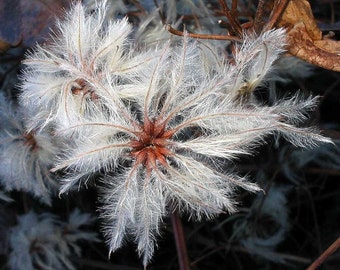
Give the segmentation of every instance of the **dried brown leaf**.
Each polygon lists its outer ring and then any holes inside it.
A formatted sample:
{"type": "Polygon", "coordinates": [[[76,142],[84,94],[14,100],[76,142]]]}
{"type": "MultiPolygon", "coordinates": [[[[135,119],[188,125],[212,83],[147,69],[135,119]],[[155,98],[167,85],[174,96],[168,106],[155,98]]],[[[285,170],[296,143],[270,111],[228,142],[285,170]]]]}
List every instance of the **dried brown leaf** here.
{"type": "Polygon", "coordinates": [[[340,42],[323,37],[321,32],[315,20],[310,6],[308,0],[290,0],[281,18],[278,22],[278,26],[285,26],[288,30],[288,50],[291,54],[315,65],[335,71],[340,71],[340,42]]]}
{"type": "Polygon", "coordinates": [[[280,21],[280,25],[291,27],[299,23],[303,23],[307,27],[306,30],[309,36],[314,40],[319,40],[322,38],[322,34],[314,18],[309,2],[306,0],[290,0],[282,16],[280,21]]]}
{"type": "MultiPolygon", "coordinates": [[[[289,52],[294,55],[298,57],[315,65],[331,70],[340,72],[340,55],[336,54],[332,52],[329,52],[322,47],[316,46],[315,41],[311,39],[308,33],[304,24],[300,22],[300,23],[296,24],[293,29],[289,33],[288,37],[289,47],[289,52]]],[[[335,42],[338,44],[340,42],[335,42]]]]}
{"type": "Polygon", "coordinates": [[[331,53],[340,54],[340,42],[330,39],[324,39],[322,40],[315,40],[314,43],[316,46],[322,49],[331,53]]]}

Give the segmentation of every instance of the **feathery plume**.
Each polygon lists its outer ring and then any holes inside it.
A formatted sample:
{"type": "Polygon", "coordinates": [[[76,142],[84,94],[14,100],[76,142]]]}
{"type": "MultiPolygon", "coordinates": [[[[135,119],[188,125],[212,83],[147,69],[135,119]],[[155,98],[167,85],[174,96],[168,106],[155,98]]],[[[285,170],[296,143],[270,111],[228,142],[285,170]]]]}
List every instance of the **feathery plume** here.
{"type": "Polygon", "coordinates": [[[116,95],[127,98],[137,94],[128,92],[129,87],[122,88],[122,84],[128,84],[129,78],[135,75],[138,70],[142,69],[144,64],[153,58],[150,53],[139,53],[134,55],[135,51],[128,37],[132,29],[126,18],[114,21],[105,20],[107,1],[100,1],[95,12],[89,14],[84,6],[79,2],[74,5],[66,15],[65,19],[56,23],[57,30],[53,34],[47,46],[38,46],[28,54],[24,62],[26,66],[22,78],[22,85],[21,104],[32,114],[37,114],[34,118],[29,120],[27,125],[29,130],[43,128],[49,123],[57,123],[56,128],[62,127],[79,122],[88,115],[95,114],[101,110],[105,99],[116,95]]]}
{"type": "Polygon", "coordinates": [[[78,245],[78,240],[97,241],[96,234],[85,230],[81,227],[88,225],[94,220],[89,214],[82,213],[77,209],[70,214],[68,223],[60,221],[58,217],[49,213],[38,214],[32,211],[18,217],[18,224],[10,230],[9,239],[11,251],[8,262],[10,269],[17,270],[23,269],[27,270],[40,269],[63,269],[72,270],[77,269],[73,264],[71,256],[81,256],[81,249],[78,245]]]}
{"type": "Polygon", "coordinates": [[[48,130],[38,133],[32,132],[27,132],[23,122],[26,116],[21,109],[16,107],[7,100],[3,94],[0,94],[0,113],[2,121],[0,132],[0,182],[6,191],[16,190],[27,192],[39,199],[46,204],[51,204],[51,195],[57,192],[59,185],[53,174],[49,171],[52,167],[58,152],[62,144],[60,138],[53,137],[48,130]]]}
{"type": "Polygon", "coordinates": [[[226,89],[230,84],[231,79],[228,74],[207,73],[201,64],[201,53],[196,44],[184,39],[182,46],[170,47],[166,45],[156,64],[150,66],[139,73],[138,79],[131,83],[144,94],[144,98],[135,98],[128,106],[120,99],[113,99],[107,105],[107,111],[88,119],[81,124],[72,126],[65,130],[65,135],[73,131],[77,136],[73,146],[65,151],[53,171],[64,169],[67,175],[63,180],[61,193],[67,192],[72,187],[84,183],[93,175],[101,171],[102,213],[102,218],[105,223],[105,233],[112,253],[121,246],[126,235],[132,235],[137,243],[139,255],[143,257],[143,262],[146,266],[153,255],[160,224],[163,217],[168,214],[170,204],[178,208],[181,213],[187,213],[194,219],[211,218],[226,211],[231,213],[236,210],[233,195],[236,188],[241,187],[250,191],[257,191],[261,188],[226,168],[226,162],[243,154],[250,154],[255,146],[264,142],[265,135],[280,134],[297,146],[309,146],[330,141],[310,129],[294,126],[306,118],[306,112],[316,104],[316,99],[311,98],[304,101],[297,97],[279,102],[272,106],[243,106],[234,101],[234,94],[226,89]]]}

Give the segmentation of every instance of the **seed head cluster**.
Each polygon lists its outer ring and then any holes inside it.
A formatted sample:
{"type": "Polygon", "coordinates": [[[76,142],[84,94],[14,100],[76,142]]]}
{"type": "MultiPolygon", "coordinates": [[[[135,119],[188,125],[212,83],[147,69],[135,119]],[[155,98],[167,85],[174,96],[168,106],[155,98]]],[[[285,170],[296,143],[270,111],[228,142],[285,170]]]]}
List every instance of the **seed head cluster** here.
{"type": "MultiPolygon", "coordinates": [[[[227,166],[228,162],[242,155],[249,155],[269,136],[283,137],[296,146],[307,147],[330,141],[312,128],[299,126],[308,118],[308,113],[317,106],[317,98],[295,96],[276,102],[270,106],[260,103],[253,94],[254,89],[260,85],[264,85],[273,64],[282,52],[285,41],[285,31],[281,29],[273,30],[257,35],[252,33],[244,34],[243,44],[235,46],[234,61],[230,63],[217,53],[212,57],[215,45],[187,39],[159,41],[152,48],[144,49],[134,43],[131,27],[126,19],[106,23],[106,4],[103,0],[95,12],[89,12],[79,3],[74,4],[64,20],[57,23],[58,29],[47,47],[38,46],[25,60],[26,67],[22,83],[21,103],[32,116],[26,129],[40,133],[53,129],[53,135],[68,143],[61,150],[52,172],[61,172],[61,193],[71,192],[93,181],[98,185],[102,205],[100,209],[104,232],[111,252],[120,249],[127,235],[135,241],[144,265],[148,264],[153,255],[162,220],[169,214],[170,205],[196,219],[212,218],[221,213],[236,211],[236,203],[233,198],[236,190],[240,187],[253,192],[261,189],[258,185],[239,175],[227,166]]],[[[27,142],[31,142],[30,133],[26,133],[27,142]]],[[[31,151],[36,145],[31,143],[31,151]]]]}

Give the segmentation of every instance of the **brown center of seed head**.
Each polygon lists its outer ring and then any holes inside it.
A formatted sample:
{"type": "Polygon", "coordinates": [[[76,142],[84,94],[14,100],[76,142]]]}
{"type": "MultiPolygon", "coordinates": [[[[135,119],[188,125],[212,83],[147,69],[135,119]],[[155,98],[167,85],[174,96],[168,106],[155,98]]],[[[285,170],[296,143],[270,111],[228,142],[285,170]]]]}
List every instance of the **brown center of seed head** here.
{"type": "Polygon", "coordinates": [[[71,89],[72,94],[77,96],[78,95],[89,96],[92,101],[97,99],[98,97],[93,89],[85,79],[79,78],[74,81],[75,83],[76,84],[72,86],[71,89]]]}
{"type": "Polygon", "coordinates": [[[39,147],[35,138],[34,134],[31,132],[27,133],[26,132],[23,136],[24,140],[24,144],[28,146],[29,146],[31,151],[36,151],[39,147]]]}
{"type": "Polygon", "coordinates": [[[131,154],[136,160],[135,166],[142,164],[146,169],[147,175],[150,175],[152,170],[156,168],[157,164],[156,165],[157,161],[165,167],[169,167],[166,158],[167,157],[173,154],[169,148],[170,143],[168,139],[172,137],[173,131],[165,129],[165,123],[163,122],[152,121],[146,116],[144,122],[141,128],[141,132],[138,133],[138,138],[130,141],[130,145],[132,148],[131,154]]]}

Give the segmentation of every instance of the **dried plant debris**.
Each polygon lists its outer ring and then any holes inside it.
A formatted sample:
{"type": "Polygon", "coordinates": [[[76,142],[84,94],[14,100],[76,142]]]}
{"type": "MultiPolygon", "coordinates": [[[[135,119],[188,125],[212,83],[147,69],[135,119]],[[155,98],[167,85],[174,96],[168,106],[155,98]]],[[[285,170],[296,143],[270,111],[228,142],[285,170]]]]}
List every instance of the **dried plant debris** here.
{"type": "Polygon", "coordinates": [[[335,71],[340,71],[340,42],[323,35],[315,20],[309,3],[307,0],[298,0],[294,1],[289,1],[287,7],[278,23],[279,26],[283,26],[289,29],[287,33],[288,42],[289,44],[287,48],[291,54],[315,65],[335,71]]]}

